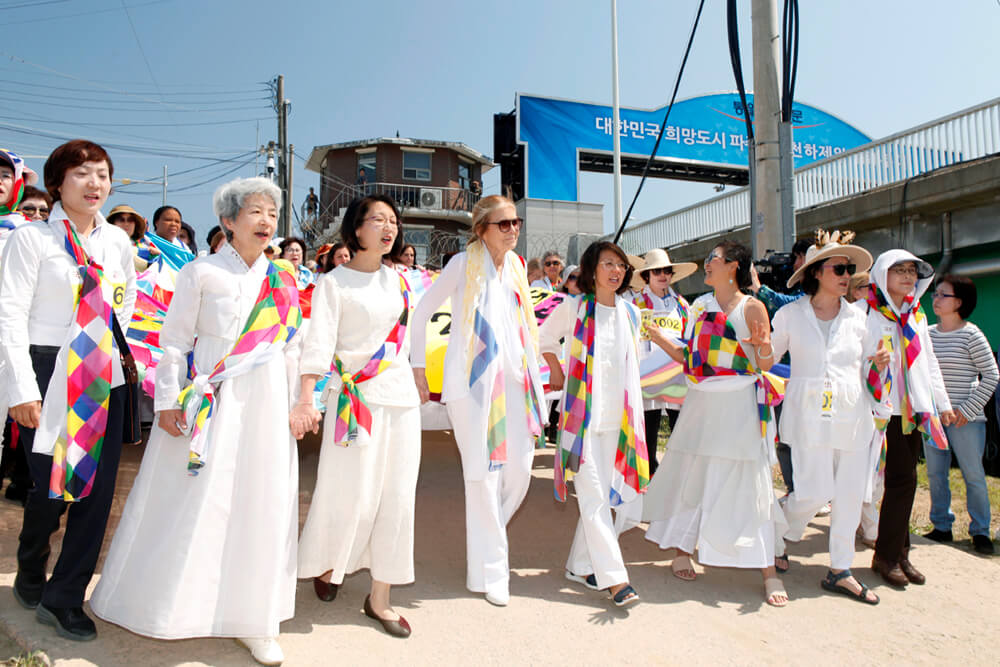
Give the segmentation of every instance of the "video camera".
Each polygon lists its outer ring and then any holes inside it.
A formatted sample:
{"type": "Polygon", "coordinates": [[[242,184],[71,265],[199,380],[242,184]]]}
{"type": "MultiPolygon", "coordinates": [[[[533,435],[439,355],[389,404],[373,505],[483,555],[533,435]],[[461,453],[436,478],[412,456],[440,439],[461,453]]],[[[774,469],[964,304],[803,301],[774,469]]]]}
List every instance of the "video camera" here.
{"type": "Polygon", "coordinates": [[[760,282],[776,292],[788,293],[786,285],[787,281],[794,272],[794,266],[795,254],[788,252],[778,252],[769,249],[764,257],[754,262],[760,282]]]}

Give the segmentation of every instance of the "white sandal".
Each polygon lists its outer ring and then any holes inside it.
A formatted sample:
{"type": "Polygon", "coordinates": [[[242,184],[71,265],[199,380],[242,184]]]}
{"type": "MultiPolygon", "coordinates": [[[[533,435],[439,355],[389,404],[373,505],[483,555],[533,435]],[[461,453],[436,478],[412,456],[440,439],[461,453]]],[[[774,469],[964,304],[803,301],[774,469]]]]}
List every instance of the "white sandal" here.
{"type": "Polygon", "coordinates": [[[780,579],[776,577],[765,578],[764,583],[765,587],[766,603],[771,606],[776,607],[783,607],[788,604],[789,598],[780,579]],[[776,601],[775,596],[782,596],[786,599],[783,601],[776,601]]]}

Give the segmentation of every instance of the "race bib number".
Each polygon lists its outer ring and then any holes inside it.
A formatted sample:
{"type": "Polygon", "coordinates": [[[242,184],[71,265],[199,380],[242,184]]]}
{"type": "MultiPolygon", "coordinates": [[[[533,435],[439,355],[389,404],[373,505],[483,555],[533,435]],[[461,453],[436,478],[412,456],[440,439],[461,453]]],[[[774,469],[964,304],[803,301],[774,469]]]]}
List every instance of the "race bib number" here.
{"type": "Polygon", "coordinates": [[[111,283],[111,297],[112,307],[116,309],[120,308],[124,302],[126,287],[124,283],[111,283]]]}
{"type": "Polygon", "coordinates": [[[821,393],[820,418],[827,421],[832,420],[833,414],[833,386],[831,380],[828,378],[824,378],[823,389],[821,393]]]}
{"type": "Polygon", "coordinates": [[[646,326],[649,322],[653,322],[656,326],[669,336],[675,339],[681,339],[683,335],[683,323],[680,317],[673,311],[641,309],[642,321],[642,326],[641,335],[644,341],[649,339],[646,326]]]}

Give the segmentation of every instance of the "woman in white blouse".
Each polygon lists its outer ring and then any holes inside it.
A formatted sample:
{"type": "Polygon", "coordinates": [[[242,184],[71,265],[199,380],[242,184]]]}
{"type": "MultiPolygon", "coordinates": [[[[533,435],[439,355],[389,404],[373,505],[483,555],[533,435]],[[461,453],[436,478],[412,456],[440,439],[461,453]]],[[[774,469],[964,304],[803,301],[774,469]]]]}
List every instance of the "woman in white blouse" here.
{"type": "Polygon", "coordinates": [[[513,251],[522,223],[511,200],[494,194],[478,201],[473,211],[473,234],[465,252],[454,255],[415,310],[411,362],[422,402],[430,399],[425,372],[426,324],[433,313],[450,298],[452,321],[443,372],[442,402],[446,405],[461,458],[465,486],[467,554],[467,589],[485,595],[487,601],[500,607],[509,603],[509,580],[507,524],[524,500],[530,485],[534,450],[541,436],[540,400],[543,395],[538,361],[536,325],[524,263],[513,251]]]}
{"type": "MultiPolygon", "coordinates": [[[[233,349],[250,319],[269,273],[277,270],[263,254],[276,228],[281,192],[268,179],[252,178],[233,181],[216,190],[213,205],[229,241],[216,252],[183,266],[159,337],[164,354],[157,368],[154,406],[158,416],[90,606],[99,617],[139,634],[162,639],[201,637],[236,637],[261,664],[280,664],[284,656],[278,643],[279,623],[294,616],[296,541],[298,526],[298,465],[296,448],[288,429],[289,391],[285,364],[294,363],[294,345],[274,344],[243,373],[205,387],[215,395],[211,419],[205,426],[204,466],[189,474],[194,418],[180,407],[181,391],[189,376],[189,353],[192,357],[195,388],[233,349]]],[[[293,300],[297,294],[293,278],[288,274],[284,297],[293,300]]]]}
{"type": "Polygon", "coordinates": [[[407,358],[406,331],[410,313],[399,273],[381,263],[384,255],[398,251],[403,237],[398,210],[392,199],[384,195],[372,195],[352,203],[345,212],[340,235],[354,253],[352,260],[323,275],[314,290],[311,319],[300,363],[300,397],[291,414],[292,432],[298,439],[307,430],[318,430],[319,414],[313,405],[313,391],[317,381],[334,366],[324,394],[327,409],[315,491],[300,541],[299,577],[313,577],[314,589],[320,600],[333,601],[345,576],[367,567],[372,577],[371,591],[364,604],[365,613],[392,635],[407,638],[412,630],[406,620],[391,608],[390,587],[413,583],[414,508],[421,445],[419,400],[407,358]],[[353,391],[367,405],[350,411],[357,427],[341,421],[353,391]]]}
{"type": "MultiPolygon", "coordinates": [[[[845,301],[852,274],[869,269],[873,259],[865,249],[849,244],[854,234],[822,233],[806,253],[804,264],[788,279],[788,288],[800,283],[805,296],[777,311],[773,323],[772,346],[777,359],[790,350],[792,363],[780,423],[781,441],[790,445],[796,484],[783,509],[789,526],[784,539],[797,542],[801,540],[806,526],[819,509],[832,499],[829,545],[831,567],[822,583],[824,589],[849,596],[869,604],[878,604],[879,598],[853,576],[850,569],[854,558],[854,538],[874,460],[870,452],[875,426],[872,411],[874,407],[864,383],[873,361],[880,373],[888,364],[889,352],[880,346],[875,359],[865,357],[865,350],[880,344],[868,339],[865,313],[845,301]]],[[[776,560],[787,562],[785,555],[776,560]]]]}
{"type": "MultiPolygon", "coordinates": [[[[105,150],[92,142],[76,139],[55,149],[44,167],[44,184],[56,203],[48,220],[20,225],[11,235],[4,250],[0,280],[0,351],[6,364],[11,417],[22,426],[20,444],[32,452],[29,461],[34,488],[28,497],[18,551],[18,573],[14,582],[14,595],[23,607],[36,609],[39,622],[54,626],[61,636],[79,641],[96,638],[96,627],[81,607],[98,558],[113,497],[120,452],[126,388],[117,346],[110,349],[110,392],[105,394],[106,412],[91,454],[80,459],[70,445],[67,459],[67,414],[75,376],[70,374],[70,343],[79,354],[79,314],[77,300],[93,276],[67,248],[77,240],[87,259],[103,268],[99,284],[105,307],[111,308],[123,331],[127,329],[135,299],[135,277],[130,240],[124,231],[106,222],[100,211],[110,192],[113,165],[105,150]],[[75,465],[75,473],[91,484],[73,499],[68,511],[63,492],[49,485],[64,476],[68,493],[73,480],[57,470],[53,455],[62,451],[61,459],[75,465]],[[51,538],[65,512],[67,517],[61,552],[50,577],[46,577],[51,538]]],[[[93,340],[111,336],[111,323],[96,316],[85,330],[93,340]]],[[[94,355],[101,348],[87,343],[94,355]]],[[[90,301],[86,312],[97,313],[90,301]]]]}

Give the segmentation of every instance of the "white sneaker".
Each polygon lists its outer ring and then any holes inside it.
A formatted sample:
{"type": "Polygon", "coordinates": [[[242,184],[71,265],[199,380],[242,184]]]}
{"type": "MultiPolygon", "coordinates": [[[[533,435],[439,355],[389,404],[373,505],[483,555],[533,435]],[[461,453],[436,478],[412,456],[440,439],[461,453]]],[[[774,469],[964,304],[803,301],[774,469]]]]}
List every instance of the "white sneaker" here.
{"type": "Polygon", "coordinates": [[[256,662],[263,665],[281,665],[284,659],[283,651],[275,638],[237,638],[237,641],[248,649],[256,662]]]}
{"type": "Polygon", "coordinates": [[[832,508],[831,503],[828,502],[821,508],[817,511],[816,516],[821,517],[829,516],[832,512],[832,508]]]}
{"type": "Polygon", "coordinates": [[[496,606],[503,607],[507,606],[510,598],[509,591],[505,590],[500,591],[493,591],[485,593],[485,599],[490,603],[496,606]]]}

